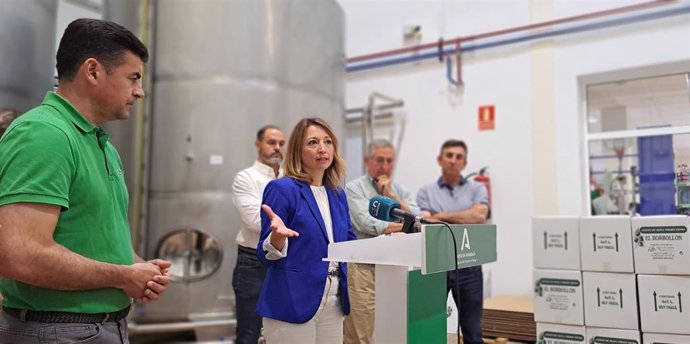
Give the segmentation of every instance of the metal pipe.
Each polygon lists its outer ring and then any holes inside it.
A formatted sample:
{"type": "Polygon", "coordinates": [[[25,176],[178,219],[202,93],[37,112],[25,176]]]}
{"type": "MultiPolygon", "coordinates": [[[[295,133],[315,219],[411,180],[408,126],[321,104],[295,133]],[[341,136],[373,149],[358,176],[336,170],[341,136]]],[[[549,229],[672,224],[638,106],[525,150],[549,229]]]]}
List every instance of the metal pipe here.
{"type": "Polygon", "coordinates": [[[452,72],[452,59],[449,55],[446,60],[446,75],[448,82],[455,86],[459,86],[459,82],[457,80],[453,79],[452,72]]]}
{"type": "MultiPolygon", "coordinates": [[[[534,40],[567,34],[623,25],[633,23],[657,19],[690,13],[690,6],[686,6],[675,9],[646,14],[626,18],[622,18],[604,22],[581,25],[575,27],[513,38],[492,42],[482,44],[466,45],[461,48],[463,52],[478,50],[516,43],[534,40]]],[[[439,53],[435,51],[426,53],[374,62],[347,66],[346,72],[354,72],[421,60],[437,57],[439,53]]],[[[442,50],[442,55],[448,55],[454,53],[456,49],[452,48],[442,50]]]]}
{"type": "MultiPolygon", "coordinates": [[[[401,107],[404,105],[404,101],[400,100],[395,102],[388,104],[379,105],[374,107],[374,110],[387,110],[399,107],[401,107]]],[[[359,108],[355,108],[347,109],[345,114],[361,113],[365,111],[367,109],[364,107],[360,107],[359,108]]]]}
{"type": "Polygon", "coordinates": [[[367,145],[373,141],[374,120],[373,117],[374,105],[374,101],[376,94],[374,91],[369,97],[368,104],[362,118],[363,123],[362,128],[362,136],[363,140],[362,145],[362,157],[368,157],[367,145]]]}
{"type": "MultiPolygon", "coordinates": [[[[136,165],[134,173],[133,207],[134,215],[133,220],[134,224],[133,229],[137,233],[134,237],[134,246],[138,253],[146,259],[153,257],[151,252],[146,252],[146,246],[148,239],[148,231],[144,228],[147,203],[147,182],[148,172],[147,168],[148,150],[148,145],[150,133],[150,122],[148,119],[151,108],[151,100],[148,101],[139,101],[137,104],[137,120],[135,140],[135,157],[136,165]]],[[[143,43],[148,46],[154,36],[150,26],[150,9],[151,5],[149,0],[143,0],[139,6],[140,20],[139,37],[141,37],[143,43]]],[[[152,77],[153,73],[149,73],[150,68],[143,66],[144,80],[147,93],[148,99],[152,99],[152,77]]],[[[153,45],[148,49],[155,57],[155,51],[153,45]]]]}
{"type": "MultiPolygon", "coordinates": [[[[649,2],[606,10],[548,21],[490,32],[462,37],[443,41],[441,45],[458,44],[467,41],[496,36],[555,25],[570,22],[623,13],[673,3],[677,0],[657,0],[649,2]]],[[[401,48],[375,53],[357,56],[346,59],[347,64],[358,62],[405,53],[410,53],[431,48],[438,48],[439,44],[437,41],[433,43],[428,43],[410,47],[401,48]]]]}
{"type": "MultiPolygon", "coordinates": [[[[349,124],[350,123],[354,123],[362,121],[363,117],[362,115],[356,116],[350,116],[346,115],[345,118],[345,122],[349,124]]],[[[378,113],[374,115],[375,119],[385,119],[392,118],[394,114],[392,113],[394,112],[385,112],[383,113],[378,113]]]]}
{"type": "Polygon", "coordinates": [[[546,27],[570,22],[590,19],[599,17],[612,15],[654,7],[662,5],[669,5],[677,0],[658,0],[649,2],[606,10],[579,15],[533,24],[511,28],[480,34],[462,37],[460,39],[462,42],[466,41],[480,39],[512,33],[546,27]]]}
{"type": "Polygon", "coordinates": [[[373,100],[373,98],[380,98],[389,102],[394,103],[398,103],[402,104],[403,102],[402,100],[388,96],[384,94],[375,91],[371,93],[370,98],[371,99],[373,100]]]}
{"type": "Polygon", "coordinates": [[[464,86],[464,82],[462,78],[462,59],[461,44],[459,41],[456,45],[457,52],[456,53],[456,65],[457,63],[456,70],[457,78],[456,78],[460,86],[464,86]]]}
{"type": "Polygon", "coordinates": [[[373,141],[374,131],[374,119],[384,118],[384,116],[394,117],[391,111],[384,114],[375,113],[376,111],[384,109],[390,109],[404,106],[404,100],[388,96],[384,94],[374,91],[369,95],[367,104],[364,108],[347,109],[345,117],[345,122],[350,123],[361,121],[362,123],[362,157],[366,157],[368,154],[368,144],[373,141]],[[376,98],[378,98],[388,102],[388,104],[376,106],[375,103],[376,98]],[[361,113],[361,116],[346,116],[353,113],[361,113]]]}

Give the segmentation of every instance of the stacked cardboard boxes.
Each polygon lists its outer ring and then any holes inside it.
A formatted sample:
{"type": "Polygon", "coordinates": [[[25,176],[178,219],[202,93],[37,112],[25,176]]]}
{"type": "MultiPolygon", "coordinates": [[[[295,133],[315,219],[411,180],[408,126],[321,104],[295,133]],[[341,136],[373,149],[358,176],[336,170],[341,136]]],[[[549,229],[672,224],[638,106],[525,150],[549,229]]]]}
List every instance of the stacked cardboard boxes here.
{"type": "Polygon", "coordinates": [[[690,343],[690,237],[688,231],[690,227],[690,217],[677,215],[679,216],[655,216],[632,218],[633,247],[638,286],[641,327],[645,343],[690,343]]]}
{"type": "Polygon", "coordinates": [[[600,216],[596,217],[533,217],[533,232],[535,299],[538,344],[557,343],[623,343],[632,344],[646,343],[690,344],[690,240],[688,236],[689,218],[685,216],[665,216],[632,218],[624,216],[600,216]],[[572,244],[572,238],[577,238],[577,245],[572,244]],[[576,246],[577,254],[569,249],[576,246]]]}
{"type": "Polygon", "coordinates": [[[534,316],[537,323],[537,344],[584,344],[586,337],[584,322],[584,308],[582,278],[580,256],[579,223],[579,217],[558,216],[533,218],[533,248],[534,316]]]}
{"type": "Polygon", "coordinates": [[[641,343],[639,324],[637,291],[632,248],[631,219],[627,216],[599,216],[595,217],[581,217],[580,224],[581,253],[583,276],[585,307],[585,321],[588,343],[641,343]]]}

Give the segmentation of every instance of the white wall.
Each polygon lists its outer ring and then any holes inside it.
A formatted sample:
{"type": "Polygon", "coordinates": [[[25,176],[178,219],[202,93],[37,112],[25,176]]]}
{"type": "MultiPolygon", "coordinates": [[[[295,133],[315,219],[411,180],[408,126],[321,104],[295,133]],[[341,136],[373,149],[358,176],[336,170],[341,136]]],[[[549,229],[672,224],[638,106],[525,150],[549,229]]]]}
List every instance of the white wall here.
{"type": "MultiPolygon", "coordinates": [[[[498,226],[498,261],[484,266],[490,282],[486,295],[531,295],[532,254],[531,249],[531,217],[536,214],[584,215],[582,200],[585,195],[583,144],[584,122],[578,80],[580,76],[620,69],[690,59],[690,16],[684,15],[650,22],[562,37],[539,43],[523,43],[470,52],[463,55],[464,89],[452,90],[445,78],[445,66],[434,60],[348,74],[346,104],[348,108],[363,106],[372,90],[405,99],[406,126],[394,177],[413,191],[439,177],[441,172],[435,160],[442,142],[449,138],[463,139],[470,145],[467,173],[488,165],[492,181],[494,223],[498,226]],[[477,107],[485,104],[494,104],[496,109],[496,131],[477,131],[477,107]],[[551,128],[551,133],[534,132],[540,130],[551,128]]],[[[403,26],[422,25],[423,43],[436,41],[439,37],[454,38],[632,4],[639,1],[461,1],[339,0],[346,16],[348,57],[402,47],[403,26]]],[[[361,151],[349,148],[346,153],[351,178],[359,174],[361,151]]],[[[356,147],[359,131],[350,129],[346,138],[348,148],[356,147]]],[[[482,44],[507,37],[478,41],[482,44]]]]}
{"type": "MultiPolygon", "coordinates": [[[[610,74],[614,81],[621,76],[615,76],[617,71],[634,69],[620,74],[627,74],[631,78],[658,71],[664,74],[662,66],[680,61],[685,67],[685,72],[690,71],[690,18],[687,14],[660,20],[638,23],[633,25],[582,34],[572,39],[559,39],[555,51],[555,58],[557,62],[555,66],[556,103],[558,130],[557,148],[559,179],[558,200],[560,212],[564,214],[579,214],[584,211],[582,199],[586,181],[582,174],[584,170],[584,146],[583,137],[585,121],[581,94],[583,90],[577,78],[590,79],[595,75],[610,74]]],[[[559,17],[572,15],[577,12],[601,11],[611,6],[610,2],[578,2],[578,7],[574,8],[572,2],[562,1],[555,6],[555,14],[559,17]]],[[[612,6],[619,7],[627,2],[612,2],[612,6]]],[[[677,5],[686,6],[690,5],[690,1],[682,1],[677,5]]]]}
{"type": "Polygon", "coordinates": [[[56,52],[65,29],[72,21],[81,18],[95,18],[100,19],[102,16],[100,9],[102,5],[102,1],[98,0],[84,1],[80,1],[58,0],[58,6],[56,26],[56,35],[55,46],[56,52]],[[85,4],[90,4],[90,6],[86,6],[85,4]]]}

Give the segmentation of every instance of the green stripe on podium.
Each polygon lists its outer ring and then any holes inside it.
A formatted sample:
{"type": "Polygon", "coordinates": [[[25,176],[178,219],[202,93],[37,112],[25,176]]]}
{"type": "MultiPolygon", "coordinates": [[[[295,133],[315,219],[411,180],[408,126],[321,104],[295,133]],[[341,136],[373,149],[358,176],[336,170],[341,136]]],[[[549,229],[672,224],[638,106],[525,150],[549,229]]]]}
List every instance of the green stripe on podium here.
{"type": "Polygon", "coordinates": [[[407,336],[409,344],[445,343],[447,339],[447,326],[446,303],[447,298],[446,279],[447,273],[442,273],[422,275],[420,270],[413,270],[408,273],[408,331],[407,336]]]}
{"type": "MultiPolygon", "coordinates": [[[[497,261],[496,247],[496,225],[449,225],[454,235],[457,249],[457,268],[463,268],[475,266],[497,261]]],[[[455,270],[453,239],[447,226],[443,225],[427,225],[423,228],[424,252],[425,258],[422,265],[423,273],[428,274],[445,271],[455,270]]]]}

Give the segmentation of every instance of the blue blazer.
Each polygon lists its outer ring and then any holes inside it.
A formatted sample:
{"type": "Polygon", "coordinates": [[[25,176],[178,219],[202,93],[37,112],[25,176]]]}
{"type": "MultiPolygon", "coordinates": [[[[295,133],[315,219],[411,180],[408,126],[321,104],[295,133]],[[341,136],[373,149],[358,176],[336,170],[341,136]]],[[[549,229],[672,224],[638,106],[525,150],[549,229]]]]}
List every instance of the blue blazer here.
{"type": "MultiPolygon", "coordinates": [[[[269,182],[265,189],[262,203],[270,206],[276,215],[280,217],[287,227],[298,232],[300,236],[289,238],[287,257],[276,260],[267,260],[263,248],[264,242],[270,233],[270,218],[261,210],[261,234],[257,249],[257,256],[267,268],[267,272],[256,307],[257,313],[261,316],[292,323],[306,323],[316,314],[323,296],[329,263],[321,260],[327,257],[328,238],[324,222],[309,184],[289,177],[285,177],[269,182]]],[[[335,189],[326,186],[332,222],[334,241],[338,242],[357,239],[352,229],[346,197],[342,188],[335,189]]],[[[344,315],[349,313],[349,300],[347,288],[347,269],[345,263],[339,263],[341,274],[339,281],[339,297],[344,315]]]]}

